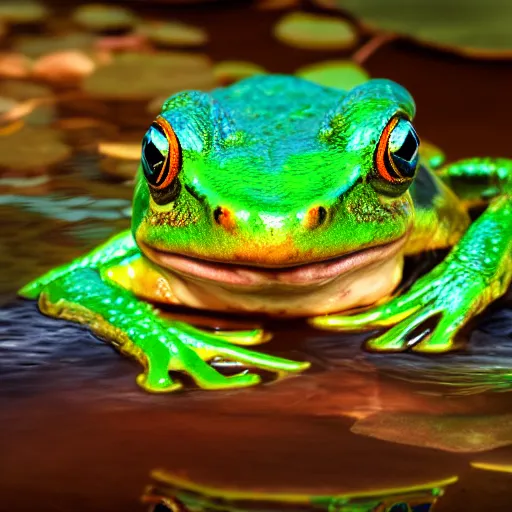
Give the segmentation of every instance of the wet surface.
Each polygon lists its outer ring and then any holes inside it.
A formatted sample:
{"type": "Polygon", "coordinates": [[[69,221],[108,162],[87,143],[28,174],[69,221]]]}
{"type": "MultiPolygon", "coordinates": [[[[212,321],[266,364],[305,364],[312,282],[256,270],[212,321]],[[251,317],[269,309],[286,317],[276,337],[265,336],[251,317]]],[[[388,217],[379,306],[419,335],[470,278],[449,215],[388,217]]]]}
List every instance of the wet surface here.
{"type": "MultiPolygon", "coordinates": [[[[38,107],[29,115],[20,117],[23,129],[6,120],[0,127],[0,143],[12,148],[9,132],[29,128],[40,131],[56,130],[60,146],[48,159],[29,163],[30,152],[20,143],[27,157],[3,164],[0,155],[0,218],[2,226],[0,301],[0,510],[145,510],[139,500],[156,467],[214,488],[321,495],[340,495],[418,485],[458,477],[435,506],[436,512],[509,510],[511,502],[512,432],[512,295],[493,307],[473,325],[467,352],[431,357],[408,354],[385,356],[363,353],[361,346],[364,336],[319,333],[300,322],[264,322],[275,338],[263,350],[295,359],[312,360],[312,369],[302,376],[271,382],[252,389],[227,392],[188,391],[174,395],[147,395],[134,384],[139,366],[121,356],[82,327],[40,316],[35,303],[14,298],[16,290],[36,275],[83,253],[129,224],[131,190],[130,169],[137,166],[128,158],[100,157],[97,143],[139,141],[153,116],[146,106],[161,93],[153,88],[142,98],[100,98],[93,94],[83,95],[84,77],[70,87],[22,77],[23,86],[0,78],[0,95],[16,103],[49,95],[60,99],[38,107]],[[488,471],[470,466],[472,462],[494,464],[500,471],[488,471]]],[[[508,61],[472,61],[394,41],[383,47],[363,65],[372,77],[383,76],[399,81],[411,91],[418,105],[417,127],[421,135],[441,146],[450,159],[481,155],[510,157],[510,133],[512,69],[508,61]]],[[[190,54],[206,53],[211,62],[192,65],[192,78],[203,83],[218,80],[211,66],[225,60],[245,60],[275,72],[292,72],[305,65],[333,58],[348,58],[350,51],[304,50],[285,45],[272,38],[272,28],[283,12],[255,10],[248,5],[222,2],[194,7],[140,7],[141,2],[130,4],[141,18],[162,15],[206,30],[209,43],[190,54]],[[251,18],[251,30],[244,30],[242,21],[251,18]]],[[[50,28],[16,27],[2,43],[5,50],[15,48],[21,37],[46,37],[50,28]]],[[[198,324],[233,325],[233,318],[201,317],[180,309],[198,324]]],[[[54,8],[64,20],[70,8],[54,2],[54,8]]]]}

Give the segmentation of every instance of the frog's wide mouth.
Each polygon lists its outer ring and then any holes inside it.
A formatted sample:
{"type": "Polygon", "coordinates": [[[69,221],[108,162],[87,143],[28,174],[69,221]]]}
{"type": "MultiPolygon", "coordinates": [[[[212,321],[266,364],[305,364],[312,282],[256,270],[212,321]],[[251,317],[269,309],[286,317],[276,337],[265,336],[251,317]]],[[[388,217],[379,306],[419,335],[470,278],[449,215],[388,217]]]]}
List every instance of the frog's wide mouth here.
{"type": "Polygon", "coordinates": [[[329,259],[282,267],[251,265],[208,260],[165,251],[153,247],[143,242],[138,242],[143,253],[152,261],[162,267],[177,273],[183,276],[221,284],[246,287],[258,287],[272,285],[307,286],[329,281],[339,276],[380,262],[387,261],[399,253],[407,239],[407,233],[394,241],[348,253],[329,259]]]}

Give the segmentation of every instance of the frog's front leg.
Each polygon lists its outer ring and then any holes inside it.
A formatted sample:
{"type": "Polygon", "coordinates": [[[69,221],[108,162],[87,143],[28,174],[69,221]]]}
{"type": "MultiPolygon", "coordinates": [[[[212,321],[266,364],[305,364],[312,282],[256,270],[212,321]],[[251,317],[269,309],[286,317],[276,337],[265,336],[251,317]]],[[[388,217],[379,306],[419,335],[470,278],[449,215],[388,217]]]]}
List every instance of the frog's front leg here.
{"type": "MultiPolygon", "coordinates": [[[[423,352],[443,352],[457,348],[456,335],[465,324],[492,302],[504,294],[512,280],[512,160],[471,159],[463,163],[454,164],[441,170],[440,175],[445,178],[458,179],[466,168],[468,180],[476,177],[481,196],[495,195],[486,211],[472,224],[459,243],[435,269],[417,281],[406,293],[364,313],[351,316],[333,315],[315,318],[311,320],[315,326],[326,329],[339,330],[355,330],[385,327],[391,327],[387,332],[367,342],[368,349],[379,351],[402,351],[409,348],[423,352]],[[421,337],[414,334],[428,321],[438,322],[421,337]]],[[[475,198],[475,193],[470,191],[471,198],[475,198]]]]}
{"type": "MultiPolygon", "coordinates": [[[[88,325],[98,335],[109,340],[122,352],[138,360],[144,367],[144,373],[138,377],[137,382],[148,391],[159,392],[176,390],[182,385],[171,378],[169,371],[184,371],[192,377],[199,387],[206,389],[232,388],[250,386],[259,382],[259,376],[245,371],[240,374],[228,377],[224,376],[211,367],[208,361],[217,356],[240,362],[247,366],[278,372],[296,372],[306,368],[309,363],[298,363],[244,349],[222,340],[222,336],[201,331],[181,322],[173,322],[160,317],[151,305],[135,298],[133,294],[103,279],[97,270],[78,267],[46,284],[39,294],[39,307],[43,313],[88,325]]],[[[248,344],[261,338],[261,331],[227,334],[225,339],[242,344],[248,344]]]]}

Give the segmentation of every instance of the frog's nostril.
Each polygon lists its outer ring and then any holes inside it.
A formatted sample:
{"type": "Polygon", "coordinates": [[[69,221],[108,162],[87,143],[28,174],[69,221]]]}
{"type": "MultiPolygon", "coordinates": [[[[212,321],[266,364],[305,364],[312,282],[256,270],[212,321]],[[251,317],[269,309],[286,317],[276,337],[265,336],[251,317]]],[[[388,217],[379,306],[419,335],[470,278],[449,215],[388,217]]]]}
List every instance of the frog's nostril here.
{"type": "Polygon", "coordinates": [[[233,213],[229,209],[218,206],[213,212],[214,221],[219,225],[228,230],[232,230],[235,226],[235,219],[233,213]]]}
{"type": "Polygon", "coordinates": [[[309,229],[314,229],[324,224],[328,216],[328,212],[326,208],[322,206],[318,206],[310,209],[306,214],[303,222],[305,227],[309,229]]]}

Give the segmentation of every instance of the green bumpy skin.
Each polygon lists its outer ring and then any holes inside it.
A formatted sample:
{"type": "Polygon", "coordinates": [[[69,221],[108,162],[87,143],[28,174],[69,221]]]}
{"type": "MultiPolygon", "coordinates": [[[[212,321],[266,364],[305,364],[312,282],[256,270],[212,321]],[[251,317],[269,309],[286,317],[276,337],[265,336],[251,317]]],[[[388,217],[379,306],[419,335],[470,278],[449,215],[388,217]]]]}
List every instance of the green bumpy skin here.
{"type": "Polygon", "coordinates": [[[144,366],[137,383],[150,392],[171,391],[182,387],[176,372],[185,372],[203,389],[243,387],[258,383],[261,377],[250,368],[288,374],[301,371],[310,366],[239,347],[264,342],[268,337],[261,330],[208,332],[161,316],[153,304],[160,302],[213,310],[305,317],[318,328],[338,330],[389,328],[366,343],[369,350],[442,352],[458,348],[457,334],[468,321],[505,293],[512,279],[512,160],[480,158],[442,165],[443,157],[429,146],[422,150],[411,123],[416,108],[407,90],[389,80],[372,80],[346,92],[292,77],[276,75],[250,78],[208,94],[192,90],[170,97],[145,137],[134,196],[132,227],[85,256],[48,273],[24,287],[19,295],[38,300],[42,313],[84,324],[144,366]],[[392,296],[401,278],[404,257],[437,248],[452,248],[446,259],[399,296],[392,296]],[[238,362],[246,368],[236,376],[224,377],[210,363],[218,359],[238,362]],[[484,203],[489,206],[471,226],[467,208],[484,203]],[[429,321],[435,325],[428,330],[418,329],[429,321]],[[363,306],[364,313],[348,314],[363,306]]]}

